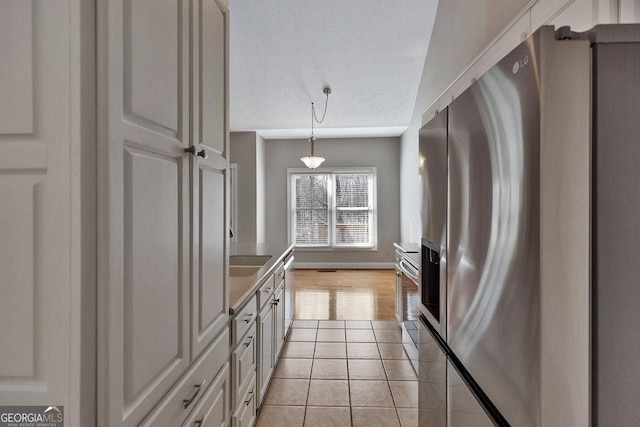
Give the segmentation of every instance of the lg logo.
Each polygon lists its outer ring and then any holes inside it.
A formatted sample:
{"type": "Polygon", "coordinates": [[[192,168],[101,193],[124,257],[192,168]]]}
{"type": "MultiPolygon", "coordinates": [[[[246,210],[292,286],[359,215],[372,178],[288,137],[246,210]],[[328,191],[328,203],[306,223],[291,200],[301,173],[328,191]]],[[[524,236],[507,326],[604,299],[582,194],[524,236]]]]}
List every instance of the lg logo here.
{"type": "Polygon", "coordinates": [[[515,74],[523,67],[527,65],[529,62],[529,56],[527,55],[522,59],[515,62],[512,68],[512,72],[515,74]]]}

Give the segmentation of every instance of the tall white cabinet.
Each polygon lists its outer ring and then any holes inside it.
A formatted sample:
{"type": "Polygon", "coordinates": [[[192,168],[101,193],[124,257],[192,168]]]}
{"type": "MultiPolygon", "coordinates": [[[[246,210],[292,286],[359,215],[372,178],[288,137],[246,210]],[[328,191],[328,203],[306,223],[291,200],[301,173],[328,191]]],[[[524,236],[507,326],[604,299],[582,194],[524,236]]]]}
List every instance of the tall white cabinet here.
{"type": "Polygon", "coordinates": [[[102,77],[107,84],[98,105],[103,107],[101,132],[99,217],[101,234],[99,238],[100,261],[104,260],[99,278],[100,295],[98,385],[99,421],[102,426],[137,426],[159,404],[161,408],[150,424],[165,423],[176,425],[183,420],[212,383],[219,384],[223,398],[215,400],[217,405],[228,405],[228,380],[216,376],[218,371],[228,377],[226,366],[228,355],[228,314],[226,252],[228,237],[227,188],[228,148],[226,108],[227,4],[213,0],[106,0],[99,40],[102,77]],[[193,367],[204,352],[208,373],[196,374],[193,367]],[[215,340],[216,351],[206,351],[215,340]],[[168,392],[171,401],[162,400],[168,392]]]}
{"type": "Polygon", "coordinates": [[[228,244],[228,5],[226,0],[0,0],[0,343],[0,405],[63,405],[66,425],[89,426],[178,425],[188,421],[220,425],[230,422],[227,248],[228,244]]]}
{"type": "Polygon", "coordinates": [[[95,388],[95,207],[95,75],[93,50],[87,49],[85,36],[91,41],[94,27],[84,23],[95,17],[94,4],[68,0],[38,1],[0,0],[0,405],[64,405],[67,425],[85,425],[93,419],[95,400],[89,397],[95,388]]]}

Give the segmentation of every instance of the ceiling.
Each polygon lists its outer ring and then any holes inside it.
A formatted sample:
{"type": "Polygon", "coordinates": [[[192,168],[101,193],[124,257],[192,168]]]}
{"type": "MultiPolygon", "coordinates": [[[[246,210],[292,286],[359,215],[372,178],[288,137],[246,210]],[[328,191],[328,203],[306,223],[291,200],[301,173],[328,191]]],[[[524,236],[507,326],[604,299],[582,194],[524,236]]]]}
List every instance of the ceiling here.
{"type": "Polygon", "coordinates": [[[324,104],[323,86],[328,85],[332,89],[325,121],[316,127],[316,136],[325,137],[399,136],[410,122],[426,55],[437,6],[437,0],[316,0],[282,0],[274,1],[230,0],[230,131],[257,131],[267,139],[309,137],[311,122],[311,102],[315,103],[319,118],[324,104]]]}

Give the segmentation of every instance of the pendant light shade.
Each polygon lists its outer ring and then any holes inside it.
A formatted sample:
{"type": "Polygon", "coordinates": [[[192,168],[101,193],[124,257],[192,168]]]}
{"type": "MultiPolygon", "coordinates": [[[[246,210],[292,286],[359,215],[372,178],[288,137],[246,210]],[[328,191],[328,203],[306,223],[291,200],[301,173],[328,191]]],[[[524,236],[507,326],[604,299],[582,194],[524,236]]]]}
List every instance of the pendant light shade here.
{"type": "Polygon", "coordinates": [[[311,152],[310,156],[303,157],[300,159],[308,168],[313,169],[319,167],[326,159],[322,157],[314,156],[314,144],[317,139],[313,136],[308,139],[311,144],[311,152]]]}
{"type": "Polygon", "coordinates": [[[322,157],[312,156],[305,156],[307,157],[303,157],[300,159],[309,169],[314,169],[320,166],[325,160],[326,159],[322,157]]]}
{"type": "Polygon", "coordinates": [[[323,114],[322,119],[318,120],[315,114],[315,110],[313,102],[311,104],[312,121],[311,122],[311,135],[308,140],[311,146],[311,151],[309,156],[302,157],[300,160],[310,169],[314,169],[320,166],[325,160],[325,158],[314,155],[314,145],[316,138],[314,135],[314,122],[322,123],[325,117],[327,109],[328,101],[328,97],[332,90],[328,87],[324,87],[323,92],[326,96],[325,105],[323,114]]]}

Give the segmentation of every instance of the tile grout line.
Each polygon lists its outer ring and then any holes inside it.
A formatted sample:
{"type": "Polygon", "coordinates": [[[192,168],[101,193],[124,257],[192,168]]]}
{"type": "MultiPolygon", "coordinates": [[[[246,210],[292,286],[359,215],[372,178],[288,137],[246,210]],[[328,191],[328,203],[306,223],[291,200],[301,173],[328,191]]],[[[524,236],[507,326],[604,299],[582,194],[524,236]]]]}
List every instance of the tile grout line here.
{"type": "MultiPolygon", "coordinates": [[[[387,380],[387,384],[392,400],[393,403],[397,421],[398,421],[398,425],[401,426],[401,423],[397,408],[396,400],[393,394],[392,390],[390,386],[390,381],[387,372],[386,364],[382,360],[383,369],[385,373],[385,376],[387,380]]],[[[379,344],[377,340],[377,335],[376,338],[376,342],[379,344]]]]}
{"type": "Polygon", "coordinates": [[[351,398],[351,390],[350,386],[351,386],[350,382],[351,382],[350,374],[349,361],[348,345],[346,339],[346,321],[345,324],[345,352],[347,368],[347,381],[348,391],[349,407],[350,421],[350,425],[353,426],[353,414],[351,398]]]}
{"type": "Polygon", "coordinates": [[[313,371],[313,367],[315,360],[315,355],[317,343],[317,334],[318,328],[316,328],[316,338],[314,342],[314,346],[312,356],[311,369],[309,375],[309,380],[307,393],[307,397],[305,401],[304,411],[303,416],[303,426],[305,425],[309,398],[310,394],[311,379],[313,371]]]}

